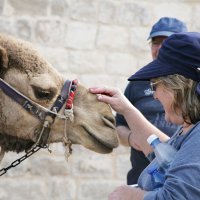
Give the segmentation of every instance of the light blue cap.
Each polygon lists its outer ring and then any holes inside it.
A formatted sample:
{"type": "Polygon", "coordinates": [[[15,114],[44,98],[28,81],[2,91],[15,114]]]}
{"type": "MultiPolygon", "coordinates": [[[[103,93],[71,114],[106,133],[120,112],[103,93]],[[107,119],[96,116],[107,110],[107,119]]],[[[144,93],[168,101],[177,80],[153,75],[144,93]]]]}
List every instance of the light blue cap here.
{"type": "Polygon", "coordinates": [[[175,33],[183,32],[187,32],[187,27],[185,23],[175,18],[165,17],[161,18],[160,19],[157,23],[156,22],[153,26],[149,36],[147,40],[148,40],[154,37],[159,36],[166,36],[168,37],[175,33]]]}

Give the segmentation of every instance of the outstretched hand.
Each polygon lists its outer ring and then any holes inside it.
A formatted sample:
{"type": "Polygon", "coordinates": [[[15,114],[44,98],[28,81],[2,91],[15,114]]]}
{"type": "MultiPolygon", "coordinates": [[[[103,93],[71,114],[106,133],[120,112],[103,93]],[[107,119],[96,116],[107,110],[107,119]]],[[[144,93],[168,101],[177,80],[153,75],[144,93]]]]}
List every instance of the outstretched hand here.
{"type": "Polygon", "coordinates": [[[145,191],[144,191],[139,188],[135,188],[127,185],[122,185],[124,186],[121,186],[117,188],[110,194],[109,193],[108,200],[143,200],[144,198],[145,191]]]}
{"type": "Polygon", "coordinates": [[[94,88],[90,88],[89,91],[94,94],[98,94],[97,95],[98,100],[109,104],[112,108],[114,110],[118,113],[123,115],[124,114],[128,111],[130,107],[132,107],[131,103],[128,100],[119,89],[110,87],[92,87],[94,88]]]}

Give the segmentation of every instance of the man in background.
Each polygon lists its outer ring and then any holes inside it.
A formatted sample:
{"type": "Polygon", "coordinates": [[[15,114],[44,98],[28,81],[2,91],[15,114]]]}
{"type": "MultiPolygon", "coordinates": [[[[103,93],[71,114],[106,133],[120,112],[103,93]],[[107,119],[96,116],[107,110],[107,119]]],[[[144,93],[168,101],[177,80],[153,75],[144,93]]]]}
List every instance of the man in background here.
{"type": "MultiPolygon", "coordinates": [[[[177,127],[165,121],[164,116],[164,111],[160,103],[153,98],[153,92],[150,88],[150,84],[149,81],[130,81],[127,86],[124,93],[125,95],[134,106],[139,109],[144,116],[153,124],[162,131],[170,136],[174,134],[177,128],[177,127]]],[[[156,58],[164,40],[172,34],[182,32],[186,32],[187,30],[186,24],[176,18],[162,17],[158,22],[153,25],[152,29],[148,38],[150,41],[151,48],[151,52],[153,60],[156,58]]],[[[149,163],[148,159],[145,156],[139,149],[135,149],[131,146],[131,154],[130,161],[131,159],[132,168],[127,175],[127,185],[136,184],[139,176],[143,170],[149,163]]],[[[131,132],[123,116],[118,114],[116,116],[117,129],[121,144],[129,146],[129,141],[130,137],[134,137],[134,133],[131,132]]]]}

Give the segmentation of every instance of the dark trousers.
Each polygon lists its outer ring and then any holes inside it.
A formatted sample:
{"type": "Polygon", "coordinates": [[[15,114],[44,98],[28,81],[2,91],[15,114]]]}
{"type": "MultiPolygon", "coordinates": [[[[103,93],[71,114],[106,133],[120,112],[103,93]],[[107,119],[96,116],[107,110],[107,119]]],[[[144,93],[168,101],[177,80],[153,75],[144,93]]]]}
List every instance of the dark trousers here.
{"type": "Polygon", "coordinates": [[[137,184],[138,179],[141,173],[146,167],[150,162],[149,161],[141,151],[138,151],[132,148],[131,149],[131,156],[130,158],[132,166],[132,169],[128,172],[127,177],[127,183],[128,185],[137,184]]]}

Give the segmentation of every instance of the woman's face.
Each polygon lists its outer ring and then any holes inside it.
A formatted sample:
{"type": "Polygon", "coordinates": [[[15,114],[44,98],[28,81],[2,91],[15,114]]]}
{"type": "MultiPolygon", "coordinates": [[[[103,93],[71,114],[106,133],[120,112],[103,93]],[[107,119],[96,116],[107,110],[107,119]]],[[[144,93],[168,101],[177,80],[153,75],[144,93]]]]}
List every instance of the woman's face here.
{"type": "Polygon", "coordinates": [[[174,100],[174,97],[173,92],[168,89],[160,82],[159,81],[157,85],[156,83],[156,88],[154,92],[154,98],[160,101],[160,102],[163,106],[165,113],[165,120],[174,124],[179,125],[183,124],[184,122],[184,121],[181,114],[181,110],[178,110],[175,112],[172,107],[172,104],[174,100]]]}

